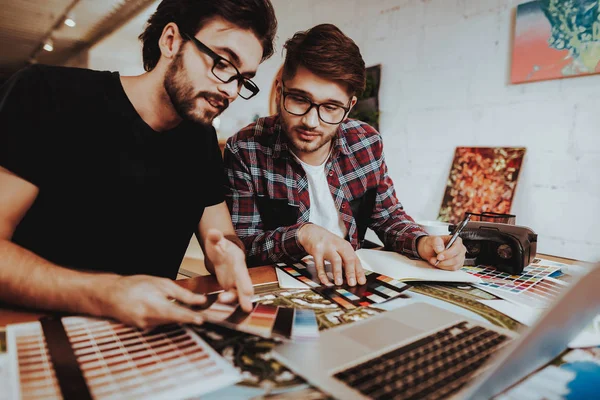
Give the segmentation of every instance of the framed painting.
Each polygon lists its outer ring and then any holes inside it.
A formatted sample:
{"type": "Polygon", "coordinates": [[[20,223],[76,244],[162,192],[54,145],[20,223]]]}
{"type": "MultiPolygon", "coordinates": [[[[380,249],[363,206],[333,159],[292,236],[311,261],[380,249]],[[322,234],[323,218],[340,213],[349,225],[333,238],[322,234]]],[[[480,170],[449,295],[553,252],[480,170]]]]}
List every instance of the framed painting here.
{"type": "Polygon", "coordinates": [[[586,75],[600,73],[600,0],[536,0],[517,6],[511,72],[511,83],[520,83],[586,75]]]}
{"type": "Polygon", "coordinates": [[[439,214],[438,220],[455,224],[461,221],[467,212],[476,213],[490,213],[509,214],[526,148],[504,147],[457,147],[450,170],[439,214]]]}

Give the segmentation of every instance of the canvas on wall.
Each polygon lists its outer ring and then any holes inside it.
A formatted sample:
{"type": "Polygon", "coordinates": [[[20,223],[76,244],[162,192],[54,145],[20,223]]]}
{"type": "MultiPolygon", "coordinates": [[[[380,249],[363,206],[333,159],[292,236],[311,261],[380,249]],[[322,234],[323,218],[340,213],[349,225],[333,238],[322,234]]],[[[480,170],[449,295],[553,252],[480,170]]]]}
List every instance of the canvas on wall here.
{"type": "Polygon", "coordinates": [[[510,147],[457,147],[454,156],[439,213],[438,220],[456,224],[464,218],[466,212],[480,213],[487,212],[506,214],[510,213],[513,198],[526,149],[510,147]]]}
{"type": "Polygon", "coordinates": [[[522,4],[517,7],[511,73],[511,83],[520,83],[600,73],[600,0],[537,0],[522,4]]]}

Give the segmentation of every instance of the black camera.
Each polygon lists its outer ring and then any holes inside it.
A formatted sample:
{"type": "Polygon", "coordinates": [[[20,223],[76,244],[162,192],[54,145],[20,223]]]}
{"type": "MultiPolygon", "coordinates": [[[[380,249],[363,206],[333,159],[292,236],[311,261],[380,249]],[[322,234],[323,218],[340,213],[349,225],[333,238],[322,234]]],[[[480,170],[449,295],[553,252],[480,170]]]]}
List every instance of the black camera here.
{"type": "MultiPolygon", "coordinates": [[[[523,269],[533,261],[536,255],[537,243],[537,234],[528,227],[500,223],[486,222],[469,222],[459,235],[467,251],[465,265],[482,265],[494,267],[499,270],[514,275],[522,274],[523,269]]],[[[453,231],[456,227],[451,225],[448,230],[453,231]]]]}

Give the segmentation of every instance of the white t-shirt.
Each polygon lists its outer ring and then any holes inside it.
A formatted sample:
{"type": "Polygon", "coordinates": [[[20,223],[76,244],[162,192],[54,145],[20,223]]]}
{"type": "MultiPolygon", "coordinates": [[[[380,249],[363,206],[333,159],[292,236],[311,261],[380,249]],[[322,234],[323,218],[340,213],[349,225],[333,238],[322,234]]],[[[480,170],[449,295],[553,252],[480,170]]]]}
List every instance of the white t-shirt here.
{"type": "Polygon", "coordinates": [[[309,165],[296,157],[303,168],[307,175],[310,204],[309,222],[313,223],[322,227],[342,238],[345,238],[347,233],[346,227],[336,207],[330,191],[325,171],[325,167],[327,160],[322,164],[318,166],[309,165]]]}

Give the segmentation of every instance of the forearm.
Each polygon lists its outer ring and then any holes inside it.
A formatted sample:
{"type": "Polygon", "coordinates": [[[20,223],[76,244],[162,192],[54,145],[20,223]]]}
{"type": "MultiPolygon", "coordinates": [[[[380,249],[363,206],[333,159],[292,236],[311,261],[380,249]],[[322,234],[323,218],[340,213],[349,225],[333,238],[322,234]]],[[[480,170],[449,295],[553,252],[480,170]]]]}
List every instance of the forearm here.
{"type": "Polygon", "coordinates": [[[111,274],[97,274],[75,271],[55,265],[27,250],[7,240],[0,239],[0,301],[30,308],[43,309],[85,314],[100,316],[102,312],[101,294],[105,288],[119,276],[111,274]]]}
{"type": "Polygon", "coordinates": [[[247,261],[249,266],[253,266],[269,264],[280,262],[291,262],[299,260],[306,255],[306,251],[302,246],[298,238],[298,231],[308,223],[299,223],[297,224],[268,231],[261,231],[255,234],[245,236],[238,234],[245,245],[247,249],[247,261]]]}
{"type": "Polygon", "coordinates": [[[372,224],[371,227],[378,235],[384,244],[386,248],[413,258],[419,258],[417,246],[418,239],[428,234],[403,211],[399,209],[387,214],[390,216],[381,219],[372,224]]]}

